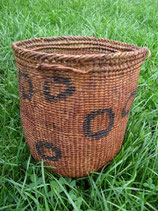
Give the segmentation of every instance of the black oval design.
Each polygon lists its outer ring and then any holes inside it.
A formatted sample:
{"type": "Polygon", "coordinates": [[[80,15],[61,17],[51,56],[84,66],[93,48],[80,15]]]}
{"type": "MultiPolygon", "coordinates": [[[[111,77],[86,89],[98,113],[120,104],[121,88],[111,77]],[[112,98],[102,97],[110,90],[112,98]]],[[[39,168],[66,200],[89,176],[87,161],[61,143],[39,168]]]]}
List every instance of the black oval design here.
{"type": "Polygon", "coordinates": [[[130,107],[126,112],[126,108],[131,98],[136,95],[137,89],[133,91],[128,98],[126,103],[123,109],[122,110],[121,116],[124,117],[127,115],[128,115],[128,114],[130,110],[130,107]]]}
{"type": "Polygon", "coordinates": [[[106,108],[104,109],[100,109],[96,111],[92,111],[91,113],[86,116],[83,126],[83,130],[85,137],[88,137],[93,140],[98,140],[104,137],[106,137],[112,128],[114,123],[114,113],[112,109],[113,108],[106,108]],[[93,119],[98,115],[103,115],[104,113],[108,113],[110,120],[110,122],[108,126],[105,130],[101,130],[97,132],[93,133],[93,132],[90,127],[90,123],[92,119],[93,119]]]}
{"type": "Polygon", "coordinates": [[[31,100],[33,93],[33,87],[30,77],[28,76],[29,75],[19,70],[18,74],[19,82],[19,89],[22,94],[23,99],[26,99],[31,100]],[[29,92],[27,93],[24,92],[24,89],[21,82],[22,78],[26,79],[27,82],[29,86],[29,92]]]}
{"type": "Polygon", "coordinates": [[[53,161],[57,161],[62,157],[61,154],[60,148],[59,150],[57,147],[53,146],[53,144],[45,141],[40,141],[36,143],[36,148],[39,155],[43,158],[47,160],[53,161]],[[51,157],[43,154],[41,150],[43,148],[51,149],[53,153],[54,151],[56,155],[56,156],[51,157]]]}
{"type": "Polygon", "coordinates": [[[61,100],[65,100],[68,96],[72,96],[75,91],[75,88],[71,82],[69,78],[65,78],[61,76],[54,76],[50,78],[53,79],[55,83],[59,84],[63,84],[68,88],[63,92],[62,92],[55,96],[56,95],[51,95],[50,92],[50,82],[46,80],[44,83],[43,89],[44,87],[44,93],[45,99],[49,102],[56,102],[61,100]]]}

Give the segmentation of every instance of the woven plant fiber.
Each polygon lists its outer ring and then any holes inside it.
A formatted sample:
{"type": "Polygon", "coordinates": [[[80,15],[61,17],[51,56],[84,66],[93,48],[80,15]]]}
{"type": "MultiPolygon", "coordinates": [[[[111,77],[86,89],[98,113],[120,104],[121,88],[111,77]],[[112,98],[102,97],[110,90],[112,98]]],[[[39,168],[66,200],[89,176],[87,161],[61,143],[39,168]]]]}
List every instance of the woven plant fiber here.
{"type": "Polygon", "coordinates": [[[49,38],[42,38],[30,39],[13,43],[12,47],[14,51],[17,68],[19,86],[21,119],[25,138],[31,153],[36,161],[45,160],[44,166],[52,166],[51,170],[56,173],[68,177],[82,177],[100,169],[107,163],[113,159],[115,155],[119,152],[123,141],[129,114],[132,103],[136,95],[138,83],[140,68],[142,64],[150,55],[150,51],[145,47],[140,47],[122,42],[99,38],[87,37],[53,37],[49,38]]]}

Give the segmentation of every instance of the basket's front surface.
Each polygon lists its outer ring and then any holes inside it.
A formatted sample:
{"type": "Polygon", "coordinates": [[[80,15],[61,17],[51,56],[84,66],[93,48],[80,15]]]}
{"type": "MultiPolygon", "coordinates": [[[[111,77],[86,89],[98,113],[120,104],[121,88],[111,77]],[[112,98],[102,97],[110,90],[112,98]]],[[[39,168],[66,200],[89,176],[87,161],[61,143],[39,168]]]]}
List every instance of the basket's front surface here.
{"type": "Polygon", "coordinates": [[[45,166],[52,166],[53,171],[64,176],[75,177],[81,177],[99,169],[113,158],[120,150],[124,136],[129,113],[131,105],[135,97],[138,83],[139,73],[140,67],[145,57],[146,51],[142,50],[135,46],[121,43],[111,43],[107,40],[90,38],[77,39],[65,38],[53,38],[47,39],[43,38],[41,39],[26,41],[13,45],[18,72],[21,112],[21,118],[25,137],[33,157],[38,161],[45,160],[45,166]],[[75,43],[81,44],[77,47],[75,43]]]}

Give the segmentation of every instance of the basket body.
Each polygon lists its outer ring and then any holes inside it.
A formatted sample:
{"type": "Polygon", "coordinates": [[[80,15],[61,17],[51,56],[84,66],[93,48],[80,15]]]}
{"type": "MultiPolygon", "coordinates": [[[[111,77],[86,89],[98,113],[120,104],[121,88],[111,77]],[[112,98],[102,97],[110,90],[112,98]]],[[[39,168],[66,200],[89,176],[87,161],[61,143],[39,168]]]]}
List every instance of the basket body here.
{"type": "Polygon", "coordinates": [[[147,48],[139,48],[135,46],[118,42],[114,43],[103,39],[75,37],[64,37],[60,38],[44,38],[14,43],[13,47],[15,54],[15,58],[17,65],[19,86],[21,119],[25,137],[31,153],[37,161],[45,160],[45,165],[53,167],[52,171],[61,175],[71,177],[81,177],[98,170],[112,159],[119,151],[121,147],[125,132],[130,108],[135,97],[137,88],[140,68],[147,52],[147,48]]]}

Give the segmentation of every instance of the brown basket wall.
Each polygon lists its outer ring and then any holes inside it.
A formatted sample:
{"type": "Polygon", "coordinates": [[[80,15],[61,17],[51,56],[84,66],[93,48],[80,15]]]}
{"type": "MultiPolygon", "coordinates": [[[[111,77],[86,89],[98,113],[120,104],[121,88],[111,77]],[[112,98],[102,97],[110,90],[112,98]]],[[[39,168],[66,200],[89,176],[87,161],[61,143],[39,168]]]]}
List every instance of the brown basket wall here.
{"type": "Polygon", "coordinates": [[[53,172],[70,177],[81,177],[98,170],[115,156],[119,151],[121,147],[125,132],[129,113],[131,105],[135,97],[138,84],[139,73],[142,63],[146,58],[146,54],[151,52],[146,47],[142,48],[121,42],[89,37],[59,37],[55,38],[39,38],[16,42],[12,46],[15,54],[15,58],[17,65],[19,86],[21,117],[24,134],[32,155],[38,161],[45,159],[45,165],[52,166],[53,172]]]}

